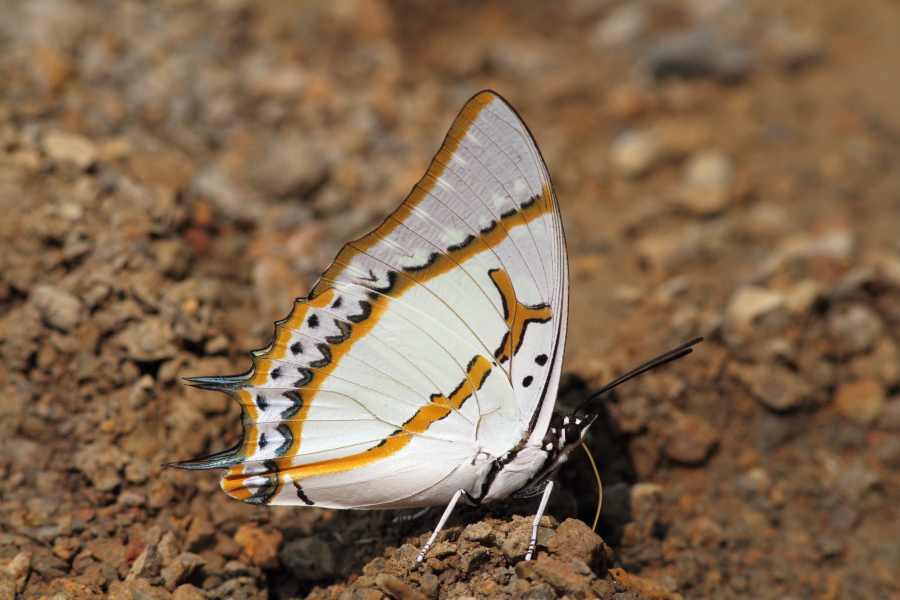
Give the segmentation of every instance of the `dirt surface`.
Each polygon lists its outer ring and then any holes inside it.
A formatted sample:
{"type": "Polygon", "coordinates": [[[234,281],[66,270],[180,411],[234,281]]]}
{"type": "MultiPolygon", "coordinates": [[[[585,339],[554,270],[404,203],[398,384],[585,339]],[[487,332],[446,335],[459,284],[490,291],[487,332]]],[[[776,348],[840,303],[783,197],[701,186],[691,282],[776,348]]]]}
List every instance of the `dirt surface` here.
{"type": "Polygon", "coordinates": [[[813,599],[900,598],[900,76],[900,4],[891,0],[692,0],[436,3],[371,0],[328,2],[2,0],[0,9],[0,600],[16,598],[422,598],[813,599]],[[599,537],[590,531],[597,486],[583,452],[572,454],[543,525],[537,562],[520,562],[535,499],[458,510],[424,566],[412,560],[440,513],[396,523],[394,513],[251,507],[223,495],[215,472],[184,472],[159,465],[231,448],[239,435],[239,406],[225,396],[187,388],[181,377],[243,372],[273,328],[346,242],[368,231],[396,207],[423,172],[464,100],[485,87],[498,91],[522,114],[545,156],[564,212],[572,273],[570,328],[560,405],[564,409],[618,374],[699,334],[708,338],[691,357],[628,383],[606,398],[588,438],[605,486],[599,537]]]}

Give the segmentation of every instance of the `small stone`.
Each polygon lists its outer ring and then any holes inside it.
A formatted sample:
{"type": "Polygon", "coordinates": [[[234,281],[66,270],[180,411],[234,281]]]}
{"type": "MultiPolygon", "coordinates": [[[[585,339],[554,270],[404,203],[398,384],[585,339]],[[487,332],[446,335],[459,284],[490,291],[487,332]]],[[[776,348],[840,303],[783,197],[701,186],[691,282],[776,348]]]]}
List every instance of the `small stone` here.
{"type": "Polygon", "coordinates": [[[523,560],[527,551],[531,536],[531,527],[529,523],[525,522],[518,522],[512,527],[501,546],[501,550],[509,564],[515,564],[523,560]]]}
{"type": "Polygon", "coordinates": [[[116,336],[116,341],[126,351],[128,358],[136,362],[153,362],[173,358],[178,352],[175,333],[169,323],[158,317],[148,316],[138,323],[130,325],[116,336]]]}
{"type": "Polygon", "coordinates": [[[546,583],[542,583],[531,588],[521,596],[525,600],[554,600],[558,598],[558,594],[550,584],[546,583]]]}
{"type": "Polygon", "coordinates": [[[844,385],[838,388],[835,393],[835,407],[839,414],[859,425],[869,426],[879,417],[884,410],[886,402],[886,395],[883,386],[875,380],[867,379],[844,385]]]}
{"type": "Polygon", "coordinates": [[[606,17],[596,25],[591,37],[591,42],[596,49],[603,49],[630,44],[637,41],[643,33],[648,22],[647,7],[641,2],[627,2],[612,9],[606,17]]]}
{"type": "Polygon", "coordinates": [[[894,437],[888,440],[876,449],[876,455],[881,462],[887,467],[896,471],[900,471],[900,438],[894,437]]]}
{"type": "Polygon", "coordinates": [[[67,561],[71,561],[74,556],[81,550],[81,543],[79,539],[74,537],[60,537],[55,540],[53,546],[52,550],[55,555],[67,561]]]}
{"type": "Polygon", "coordinates": [[[319,538],[312,537],[293,540],[285,544],[279,553],[279,557],[283,565],[292,572],[294,576],[300,579],[317,580],[325,579],[332,576],[335,572],[336,566],[335,558],[329,544],[319,538]]]}
{"type": "Polygon", "coordinates": [[[89,139],[81,135],[69,132],[55,130],[46,133],[42,139],[42,149],[47,156],[56,163],[70,163],[82,170],[86,170],[96,162],[98,155],[98,147],[89,139]]]}
{"type": "Polygon", "coordinates": [[[814,391],[811,385],[804,379],[784,367],[776,365],[763,364],[752,367],[743,367],[736,365],[729,366],[729,373],[734,375],[746,385],[754,398],[766,407],[776,411],[787,411],[809,404],[814,396],[814,391]]]}
{"type": "Polygon", "coordinates": [[[429,600],[437,600],[440,589],[440,581],[437,575],[430,573],[426,573],[420,578],[419,585],[421,590],[429,600]]]}
{"type": "Polygon", "coordinates": [[[172,600],[206,600],[206,597],[200,589],[193,585],[189,584],[183,584],[175,589],[172,595],[172,600]]]}
{"type": "Polygon", "coordinates": [[[886,402],[879,421],[881,427],[890,431],[900,432],[900,396],[895,396],[888,399],[886,402]]]}
{"type": "Polygon", "coordinates": [[[709,26],[700,26],[690,30],[662,38],[647,46],[642,55],[642,61],[645,67],[656,80],[663,80],[670,77],[686,79],[701,77],[713,77],[728,81],[739,81],[749,74],[753,64],[753,53],[749,48],[738,42],[728,38],[718,30],[709,26]]]}
{"type": "Polygon", "coordinates": [[[543,557],[534,562],[534,572],[560,593],[583,594],[589,587],[592,580],[596,577],[585,563],[577,559],[561,560],[554,557],[543,557]]]}
{"type": "Polygon", "coordinates": [[[469,576],[476,571],[479,567],[488,562],[491,558],[491,554],[486,548],[478,547],[472,551],[463,555],[460,560],[460,565],[459,569],[462,574],[469,576]]]}
{"type": "Polygon", "coordinates": [[[766,44],[774,57],[784,70],[798,70],[820,60],[824,55],[824,46],[820,36],[817,32],[811,29],[796,29],[783,20],[774,20],[770,24],[766,32],[765,38],[766,44]]]}
{"type": "Polygon", "coordinates": [[[427,600],[426,596],[412,588],[406,583],[394,576],[386,574],[381,574],[376,577],[376,585],[397,600],[427,600]]]}
{"type": "Polygon", "coordinates": [[[159,271],[165,275],[174,279],[181,279],[185,277],[189,271],[191,266],[192,254],[190,247],[187,243],[179,239],[161,239],[155,241],[151,247],[151,251],[155,257],[159,271]]]}
{"type": "Polygon", "coordinates": [[[637,178],[647,173],[661,158],[661,144],[655,134],[649,132],[637,130],[633,130],[622,133],[614,140],[610,148],[610,160],[613,167],[623,178],[637,178]]]}
{"type": "Polygon", "coordinates": [[[828,333],[838,342],[839,349],[845,353],[857,353],[869,350],[883,334],[884,324],[880,317],[868,306],[861,304],[855,304],[842,311],[833,311],[829,313],[826,324],[828,333]]]}
{"type": "Polygon", "coordinates": [[[784,301],[784,307],[793,314],[805,314],[809,312],[815,304],[823,295],[824,290],[819,282],[811,278],[807,278],[799,281],[792,286],[785,292],[784,301]]]}
{"type": "Polygon", "coordinates": [[[95,488],[103,492],[109,492],[119,486],[122,481],[121,471],[129,461],[129,456],[116,446],[101,442],[86,445],[74,453],[74,464],[76,468],[83,472],[95,488]]]}
{"type": "Polygon", "coordinates": [[[184,583],[199,569],[205,564],[205,560],[198,555],[191,553],[182,553],[178,557],[162,570],[160,574],[167,590],[173,591],[179,586],[184,583]]]}
{"type": "Polygon", "coordinates": [[[786,299],[783,293],[755,286],[745,286],[740,288],[734,293],[729,301],[725,311],[728,322],[738,328],[747,328],[757,319],[783,306],[786,299]]]}
{"type": "Polygon", "coordinates": [[[681,204],[696,215],[710,215],[722,211],[729,202],[734,178],[734,168],[730,159],[723,151],[716,149],[706,149],[694,153],[688,160],[684,167],[680,200],[681,204]]]}
{"type": "Polygon", "coordinates": [[[718,435],[709,423],[701,418],[690,415],[685,415],[676,418],[675,422],[668,428],[662,444],[662,453],[672,460],[686,465],[699,465],[704,463],[718,443],[718,435]]]}
{"type": "Polygon", "coordinates": [[[216,540],[216,531],[215,527],[204,511],[198,514],[195,514],[187,531],[185,542],[185,549],[190,552],[199,552],[209,547],[216,540]]]}
{"type": "Polygon", "coordinates": [[[163,565],[162,558],[155,545],[147,545],[134,562],[131,569],[124,581],[132,581],[138,579],[145,579],[157,577],[159,575],[163,565]]]}
{"type": "MultiPolygon", "coordinates": [[[[279,566],[278,557],[283,541],[283,534],[278,529],[265,529],[253,524],[245,524],[238,528],[234,536],[235,542],[241,546],[244,555],[249,559],[252,564],[265,569],[273,569],[279,566]]],[[[319,552],[323,552],[324,548],[319,547],[319,552]]]]}
{"type": "Polygon", "coordinates": [[[623,544],[627,542],[631,544],[640,543],[650,539],[654,532],[662,525],[666,523],[663,489],[661,485],[648,483],[638,483],[630,488],[630,509],[632,522],[630,523],[629,534],[630,539],[623,540],[623,544]]]}
{"type": "Polygon", "coordinates": [[[320,150],[310,143],[309,136],[296,136],[288,138],[272,140],[268,142],[259,162],[253,170],[252,176],[257,186],[264,191],[276,197],[283,198],[291,196],[303,198],[320,186],[327,176],[327,165],[320,150]]]}
{"type": "Polygon", "coordinates": [[[462,539],[474,542],[484,546],[490,546],[494,545],[496,538],[496,534],[489,524],[483,521],[481,521],[467,526],[461,535],[462,539]]]}
{"type": "Polygon", "coordinates": [[[548,552],[557,556],[564,561],[575,559],[582,561],[593,569],[602,571],[612,565],[613,556],[612,551],[604,542],[602,538],[597,534],[586,524],[581,521],[569,518],[557,527],[555,534],[549,541],[547,545],[548,552]]]}
{"type": "Polygon", "coordinates": [[[64,332],[73,330],[82,322],[84,315],[84,308],[80,300],[73,295],[45,284],[41,284],[32,289],[29,298],[30,302],[39,310],[44,320],[48,325],[64,332]]]}

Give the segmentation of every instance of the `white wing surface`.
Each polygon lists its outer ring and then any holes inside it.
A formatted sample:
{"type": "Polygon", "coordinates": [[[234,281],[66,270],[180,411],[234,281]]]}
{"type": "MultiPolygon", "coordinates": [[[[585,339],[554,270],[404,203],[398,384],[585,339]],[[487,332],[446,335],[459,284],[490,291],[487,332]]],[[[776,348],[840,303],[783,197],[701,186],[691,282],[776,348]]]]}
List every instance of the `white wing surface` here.
{"type": "Polygon", "coordinates": [[[531,435],[543,436],[555,401],[566,331],[568,279],[564,239],[556,199],[542,159],[526,127],[512,109],[494,92],[482,92],[466,103],[427,172],[400,207],[370,234],[345,246],[311,291],[309,299],[297,301],[290,316],[277,323],[275,335],[268,348],[254,352],[252,371],[242,376],[195,378],[197,386],[231,393],[244,409],[242,444],[227,452],[179,465],[191,468],[226,467],[222,488],[237,499],[259,504],[306,504],[337,508],[411,507],[445,503],[459,488],[477,496],[494,459],[522,445],[531,435]]]}

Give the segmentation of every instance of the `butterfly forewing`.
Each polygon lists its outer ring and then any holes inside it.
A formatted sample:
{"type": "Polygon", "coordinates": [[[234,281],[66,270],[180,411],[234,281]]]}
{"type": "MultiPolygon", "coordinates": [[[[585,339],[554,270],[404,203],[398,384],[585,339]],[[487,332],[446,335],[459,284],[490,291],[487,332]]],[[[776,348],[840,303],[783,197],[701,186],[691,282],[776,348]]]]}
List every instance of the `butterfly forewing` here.
{"type": "Polygon", "coordinates": [[[504,101],[491,92],[482,92],[465,105],[427,172],[403,204],[372,233],[345,246],[314,287],[308,300],[298,301],[289,317],[278,323],[271,346],[254,354],[253,368],[246,378],[197,378],[199,385],[230,392],[244,407],[244,439],[234,451],[191,463],[195,468],[228,466],[222,487],[233,496],[254,503],[307,504],[339,508],[377,508],[432,505],[446,502],[459,488],[477,496],[492,462],[533,436],[542,436],[555,401],[565,334],[568,283],[564,241],[557,203],[542,159],[524,124],[504,101]]]}

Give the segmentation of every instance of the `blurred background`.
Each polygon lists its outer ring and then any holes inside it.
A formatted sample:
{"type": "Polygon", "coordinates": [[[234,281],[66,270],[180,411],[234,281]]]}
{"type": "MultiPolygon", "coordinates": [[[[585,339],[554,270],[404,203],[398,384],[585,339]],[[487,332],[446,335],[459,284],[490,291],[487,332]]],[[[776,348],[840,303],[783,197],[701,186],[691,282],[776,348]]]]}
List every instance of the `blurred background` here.
{"type": "MultiPolygon", "coordinates": [[[[382,597],[362,567],[432,529],[434,518],[394,525],[390,513],[336,513],[320,509],[253,508],[222,495],[215,472],[181,472],[158,465],[231,448],[239,439],[239,406],[225,396],[186,388],[181,377],[243,372],[297,297],[303,297],[343,244],[369,231],[400,203],[422,174],[463,102],[483,88],[495,89],[524,117],[546,159],[563,210],[572,272],[570,328],[560,406],[569,406],[618,374],[699,334],[708,338],[691,357],[627,383],[597,406],[602,415],[589,436],[606,489],[600,532],[636,583],[620,598],[900,598],[900,69],[900,4],[895,0],[667,0],[254,2],[247,0],[0,0],[0,565],[0,598],[199,598],[382,597]]],[[[593,519],[597,487],[583,454],[574,453],[549,512],[557,519],[593,519]]],[[[434,596],[512,597],[511,590],[476,586],[477,577],[509,582],[509,572],[447,569],[434,596]]],[[[489,514],[505,519],[534,512],[534,501],[459,512],[450,523],[455,531],[489,514]]]]}

